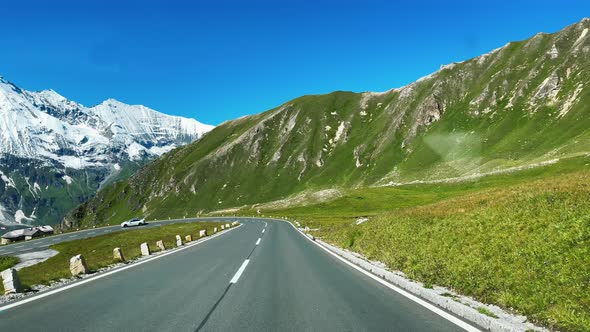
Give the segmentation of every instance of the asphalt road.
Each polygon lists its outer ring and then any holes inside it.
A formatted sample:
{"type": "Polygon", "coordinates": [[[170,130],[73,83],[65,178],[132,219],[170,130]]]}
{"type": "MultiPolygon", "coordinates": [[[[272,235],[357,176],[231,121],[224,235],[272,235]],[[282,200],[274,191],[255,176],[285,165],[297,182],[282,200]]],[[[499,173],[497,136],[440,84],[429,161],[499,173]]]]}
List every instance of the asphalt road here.
{"type": "Polygon", "coordinates": [[[460,327],[397,293],[338,260],[311,242],[287,223],[278,221],[242,219],[242,226],[203,242],[173,253],[48,296],[0,311],[0,331],[460,331],[460,327]]]}
{"type": "Polygon", "coordinates": [[[119,225],[102,227],[94,229],[90,229],[62,234],[58,234],[26,241],[21,241],[6,245],[0,245],[0,256],[13,256],[25,253],[48,249],[50,245],[68,241],[93,237],[104,234],[122,231],[131,231],[140,228],[160,227],[167,224],[192,222],[217,220],[228,221],[238,220],[236,218],[224,217],[206,217],[204,218],[198,218],[176,219],[154,222],[150,222],[146,225],[138,227],[123,228],[119,225]]]}

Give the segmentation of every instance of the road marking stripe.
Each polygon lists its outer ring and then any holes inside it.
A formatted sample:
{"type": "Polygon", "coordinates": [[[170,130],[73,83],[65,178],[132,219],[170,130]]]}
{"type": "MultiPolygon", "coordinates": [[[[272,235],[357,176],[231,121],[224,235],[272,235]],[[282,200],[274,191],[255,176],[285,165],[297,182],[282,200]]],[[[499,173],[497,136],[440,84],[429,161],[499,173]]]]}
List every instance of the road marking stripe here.
{"type": "Polygon", "coordinates": [[[265,229],[263,229],[262,232],[263,234],[265,231],[265,229]]]}
{"type": "Polygon", "coordinates": [[[191,243],[181,247],[173,249],[169,252],[164,253],[129,265],[100,274],[96,276],[90,277],[81,281],[70,284],[63,287],[48,291],[44,293],[24,299],[20,301],[1,307],[0,308],[0,312],[52,295],[105,277],[152,261],[190,248],[203,243],[234,230],[240,227],[236,227],[230,229],[191,243]]]}
{"type": "Polygon", "coordinates": [[[381,284],[393,290],[403,296],[415,302],[420,305],[444,318],[467,331],[472,332],[481,332],[483,331],[458,318],[441,309],[436,306],[425,301],[411,293],[388,282],[352,263],[311,239],[289,222],[286,222],[289,224],[305,238],[342,262],[362,273],[381,284]]]}
{"type": "Polygon", "coordinates": [[[259,245],[261,241],[261,237],[260,239],[259,237],[256,243],[256,245],[259,245]]]}
{"type": "Polygon", "coordinates": [[[250,260],[248,259],[246,259],[236,273],[232,279],[231,278],[230,284],[234,284],[237,283],[237,282],[244,271],[250,260]]]}

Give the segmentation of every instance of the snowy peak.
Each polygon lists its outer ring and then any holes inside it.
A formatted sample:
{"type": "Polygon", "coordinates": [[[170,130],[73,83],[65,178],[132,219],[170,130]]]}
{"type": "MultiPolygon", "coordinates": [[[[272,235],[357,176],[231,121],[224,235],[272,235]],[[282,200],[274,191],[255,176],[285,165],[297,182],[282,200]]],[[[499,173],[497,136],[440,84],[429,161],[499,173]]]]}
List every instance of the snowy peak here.
{"type": "Polygon", "coordinates": [[[6,155],[52,161],[56,161],[64,167],[82,168],[92,166],[104,166],[116,164],[119,160],[134,159],[160,155],[179,145],[189,143],[199,138],[214,127],[186,118],[166,115],[141,105],[128,105],[114,99],[108,99],[96,106],[89,108],[68,99],[51,89],[35,92],[23,90],[3,78],[0,81],[0,155],[6,155]]]}

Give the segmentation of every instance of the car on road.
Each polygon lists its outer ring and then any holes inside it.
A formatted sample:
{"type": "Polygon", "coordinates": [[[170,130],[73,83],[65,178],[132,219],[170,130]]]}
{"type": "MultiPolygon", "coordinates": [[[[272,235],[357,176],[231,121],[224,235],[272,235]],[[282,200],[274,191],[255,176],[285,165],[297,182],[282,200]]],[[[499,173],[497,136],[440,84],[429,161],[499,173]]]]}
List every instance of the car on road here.
{"type": "Polygon", "coordinates": [[[121,227],[124,228],[135,226],[140,226],[145,225],[148,223],[142,218],[134,218],[132,219],[131,219],[122,223],[121,222],[121,227]]]}

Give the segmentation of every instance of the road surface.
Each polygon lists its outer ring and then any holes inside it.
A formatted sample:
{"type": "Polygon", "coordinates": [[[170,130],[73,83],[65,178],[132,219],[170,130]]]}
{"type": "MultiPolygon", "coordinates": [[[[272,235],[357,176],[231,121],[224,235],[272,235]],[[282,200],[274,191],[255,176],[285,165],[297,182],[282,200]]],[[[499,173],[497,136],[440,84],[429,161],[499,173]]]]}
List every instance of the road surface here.
{"type": "Polygon", "coordinates": [[[173,253],[51,295],[0,311],[0,331],[462,331],[459,326],[395,292],[335,258],[313,243],[286,222],[250,219],[241,219],[242,226],[203,242],[173,253]]]}

